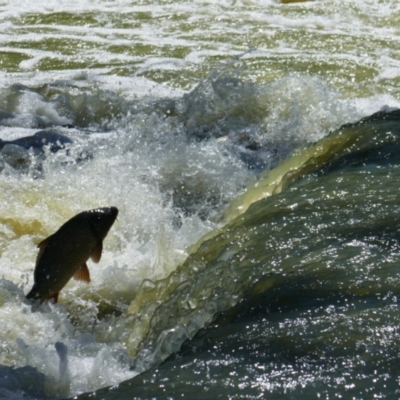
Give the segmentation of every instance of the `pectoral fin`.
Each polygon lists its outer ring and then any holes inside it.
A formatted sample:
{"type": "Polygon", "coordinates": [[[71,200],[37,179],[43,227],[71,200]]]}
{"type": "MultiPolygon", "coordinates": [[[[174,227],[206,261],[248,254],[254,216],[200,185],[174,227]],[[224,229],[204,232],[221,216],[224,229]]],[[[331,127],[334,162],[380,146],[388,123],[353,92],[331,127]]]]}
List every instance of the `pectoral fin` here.
{"type": "Polygon", "coordinates": [[[102,241],[98,241],[96,245],[92,251],[90,256],[92,260],[96,263],[98,263],[100,260],[102,253],[102,241]]]}
{"type": "Polygon", "coordinates": [[[88,268],[86,263],[83,263],[74,274],[73,277],[74,279],[82,281],[89,283],[90,281],[90,276],[88,268]]]}

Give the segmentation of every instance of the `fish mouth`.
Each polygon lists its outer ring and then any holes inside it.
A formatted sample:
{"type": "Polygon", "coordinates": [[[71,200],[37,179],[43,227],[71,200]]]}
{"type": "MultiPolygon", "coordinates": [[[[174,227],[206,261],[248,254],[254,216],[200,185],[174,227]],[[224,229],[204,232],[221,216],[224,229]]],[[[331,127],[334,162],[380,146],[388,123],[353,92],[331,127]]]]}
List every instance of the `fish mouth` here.
{"type": "Polygon", "coordinates": [[[86,211],[86,213],[98,215],[98,217],[100,213],[104,215],[100,218],[106,218],[113,221],[117,218],[119,212],[118,208],[114,206],[109,206],[111,207],[103,207],[90,210],[86,211]]]}
{"type": "Polygon", "coordinates": [[[119,211],[117,207],[113,206],[108,208],[110,209],[110,213],[115,214],[115,219],[117,218],[119,211]]]}
{"type": "Polygon", "coordinates": [[[118,208],[114,206],[112,206],[105,209],[109,210],[107,211],[113,219],[113,223],[116,220],[119,212],[118,208]]]}
{"type": "Polygon", "coordinates": [[[98,213],[102,213],[107,214],[112,216],[116,216],[113,218],[116,218],[119,212],[118,208],[114,206],[109,206],[111,207],[103,207],[91,210],[88,212],[98,213]]]}

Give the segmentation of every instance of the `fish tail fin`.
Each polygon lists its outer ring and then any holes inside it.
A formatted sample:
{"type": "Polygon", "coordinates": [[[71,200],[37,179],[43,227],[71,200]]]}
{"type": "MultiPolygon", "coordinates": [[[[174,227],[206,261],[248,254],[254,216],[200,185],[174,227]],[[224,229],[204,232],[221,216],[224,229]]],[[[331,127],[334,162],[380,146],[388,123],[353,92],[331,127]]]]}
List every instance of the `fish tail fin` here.
{"type": "MultiPolygon", "coordinates": [[[[57,293],[55,293],[47,297],[45,300],[46,301],[53,299],[54,299],[54,303],[58,303],[58,299],[59,293],[58,291],[57,293]]],[[[42,300],[41,302],[43,302],[42,300]]]]}

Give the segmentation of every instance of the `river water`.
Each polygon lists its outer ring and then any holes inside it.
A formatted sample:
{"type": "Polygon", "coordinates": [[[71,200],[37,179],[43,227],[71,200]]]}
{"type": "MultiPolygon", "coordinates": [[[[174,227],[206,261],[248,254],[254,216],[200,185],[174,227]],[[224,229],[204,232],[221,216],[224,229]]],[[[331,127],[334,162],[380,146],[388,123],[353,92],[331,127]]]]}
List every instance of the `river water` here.
{"type": "Polygon", "coordinates": [[[396,109],[400,104],[400,4],[393,0],[280,1],[276,0],[220,1],[49,1],[42,4],[20,1],[0,1],[0,140],[0,173],[0,385],[0,399],[13,399],[96,398],[106,399],[157,398],[397,398],[400,392],[399,233],[400,116],[396,109]],[[118,206],[119,216],[105,240],[100,264],[88,263],[92,280],[89,285],[72,280],[60,293],[59,304],[47,303],[37,309],[23,299],[32,286],[37,244],[79,211],[106,206],[118,206]],[[45,130],[50,137],[65,136],[72,141],[56,153],[50,145],[27,149],[9,142],[45,130]]]}

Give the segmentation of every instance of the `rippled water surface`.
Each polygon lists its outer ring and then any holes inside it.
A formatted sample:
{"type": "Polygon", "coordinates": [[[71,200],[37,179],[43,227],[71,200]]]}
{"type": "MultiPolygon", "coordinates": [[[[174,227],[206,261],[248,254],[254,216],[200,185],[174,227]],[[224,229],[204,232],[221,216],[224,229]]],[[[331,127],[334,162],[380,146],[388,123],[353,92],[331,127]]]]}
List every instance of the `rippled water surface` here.
{"type": "Polygon", "coordinates": [[[65,2],[0,1],[0,316],[3,326],[0,336],[0,399],[43,399],[64,398],[95,391],[103,399],[188,397],[195,398],[315,398],[365,398],[398,396],[400,377],[398,362],[398,192],[399,118],[394,109],[399,106],[400,49],[399,32],[400,5],[393,0],[343,1],[157,1],[88,1],[65,2]],[[36,311],[23,299],[31,287],[38,244],[79,211],[105,206],[118,206],[120,216],[105,239],[100,264],[88,263],[92,281],[89,286],[73,280],[61,291],[59,304],[45,304],[36,311]],[[381,110],[381,114],[354,125],[357,120],[381,110]],[[44,145],[33,138],[48,138],[44,145]],[[60,148],[59,135],[67,139],[60,148]],[[100,389],[120,384],[115,390],[100,389]]]}

